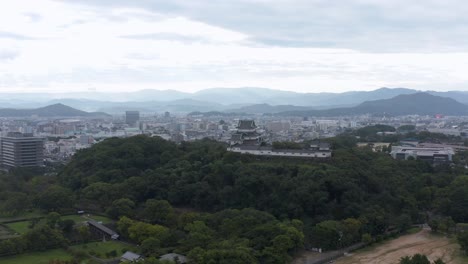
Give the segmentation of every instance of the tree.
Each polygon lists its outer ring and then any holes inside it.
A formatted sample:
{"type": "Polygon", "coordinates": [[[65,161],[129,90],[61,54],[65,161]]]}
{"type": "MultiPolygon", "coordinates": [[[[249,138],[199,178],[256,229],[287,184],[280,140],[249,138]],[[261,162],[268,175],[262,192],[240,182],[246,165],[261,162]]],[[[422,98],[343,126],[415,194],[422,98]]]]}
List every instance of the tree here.
{"type": "Polygon", "coordinates": [[[110,206],[106,212],[111,218],[116,219],[123,216],[130,216],[134,214],[135,203],[131,200],[127,198],[122,198],[112,202],[112,205],[110,206]]]}
{"type": "Polygon", "coordinates": [[[78,226],[76,230],[82,242],[88,242],[91,238],[91,233],[88,226],[84,225],[80,226],[78,226]]]}
{"type": "Polygon", "coordinates": [[[135,221],[125,216],[121,217],[117,223],[117,228],[120,233],[123,237],[129,238],[129,233],[128,229],[133,225],[135,221]]]}
{"type": "Polygon", "coordinates": [[[140,243],[147,239],[152,237],[161,240],[165,239],[166,234],[167,236],[168,229],[165,227],[158,225],[152,225],[147,223],[135,221],[134,222],[128,229],[129,238],[138,243],[140,243]]]}
{"type": "Polygon", "coordinates": [[[170,225],[170,224],[174,225],[175,217],[172,206],[165,200],[160,200],[150,199],[146,201],[145,206],[143,212],[143,218],[146,219],[152,223],[157,223],[161,224],[170,225]]]}
{"type": "Polygon", "coordinates": [[[9,197],[3,202],[1,207],[0,208],[1,211],[6,215],[14,215],[19,213],[31,207],[31,202],[27,194],[18,192],[9,192],[5,194],[9,197]]]}
{"type": "MultiPolygon", "coordinates": [[[[431,263],[427,257],[427,256],[420,254],[416,254],[411,257],[409,256],[404,257],[400,259],[400,264],[431,264],[431,263]]],[[[445,264],[441,259],[437,259],[437,260],[432,263],[436,264],[445,264]]]]}
{"type": "Polygon", "coordinates": [[[460,245],[462,252],[463,250],[465,254],[468,255],[468,232],[460,232],[457,237],[458,242],[460,245]]]}
{"type": "Polygon", "coordinates": [[[184,229],[189,233],[183,242],[184,246],[189,249],[191,248],[200,247],[204,248],[208,246],[209,243],[213,241],[213,237],[215,233],[212,229],[207,226],[203,221],[194,221],[193,223],[189,223],[184,229]]]}
{"type": "Polygon", "coordinates": [[[72,219],[66,219],[64,220],[59,220],[58,225],[61,230],[65,233],[71,233],[73,230],[74,224],[75,226],[75,221],[72,219]]]}
{"type": "Polygon", "coordinates": [[[141,248],[142,253],[147,256],[155,255],[159,253],[158,249],[159,249],[161,245],[161,241],[153,236],[142,241],[141,248]]]}
{"type": "Polygon", "coordinates": [[[364,233],[366,234],[363,234],[361,238],[361,242],[366,243],[364,244],[369,244],[373,242],[373,238],[372,237],[369,233],[364,233]]]}
{"type": "Polygon", "coordinates": [[[343,235],[341,230],[341,226],[340,222],[332,220],[328,220],[319,223],[313,228],[311,236],[313,241],[313,245],[316,247],[322,248],[326,250],[339,248],[341,244],[340,243],[343,235]]]}
{"type": "Polygon", "coordinates": [[[43,251],[47,249],[62,247],[67,245],[68,241],[64,238],[62,233],[58,230],[50,228],[50,227],[46,225],[36,228],[25,233],[23,237],[26,242],[27,240],[27,248],[32,251],[36,250],[43,251]]]}
{"type": "Polygon", "coordinates": [[[396,220],[396,225],[398,229],[400,232],[404,232],[410,228],[412,223],[411,217],[410,216],[406,214],[401,214],[396,220]]]}
{"type": "Polygon", "coordinates": [[[71,208],[73,204],[74,199],[73,198],[73,193],[68,189],[61,186],[56,185],[52,185],[43,192],[38,196],[36,202],[39,208],[43,209],[47,211],[58,211],[64,208],[71,208]]]}
{"type": "Polygon", "coordinates": [[[50,212],[46,217],[46,222],[49,227],[54,228],[58,223],[61,217],[61,215],[59,213],[55,212],[50,212]]]}

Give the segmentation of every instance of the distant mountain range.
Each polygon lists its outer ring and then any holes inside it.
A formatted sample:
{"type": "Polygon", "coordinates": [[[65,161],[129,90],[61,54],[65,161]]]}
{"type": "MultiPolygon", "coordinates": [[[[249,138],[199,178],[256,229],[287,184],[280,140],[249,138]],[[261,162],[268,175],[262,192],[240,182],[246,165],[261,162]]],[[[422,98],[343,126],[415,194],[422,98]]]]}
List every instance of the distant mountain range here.
{"type": "MultiPolygon", "coordinates": [[[[382,88],[371,91],[355,91],[340,93],[300,93],[263,88],[245,87],[243,88],[212,88],[193,93],[188,93],[171,90],[143,90],[135,92],[111,93],[94,92],[66,93],[0,93],[0,108],[25,108],[42,107],[52,104],[61,103],[85,111],[98,111],[113,114],[122,114],[127,110],[138,110],[144,113],[159,113],[167,111],[177,113],[218,111],[229,112],[242,112],[254,114],[261,113],[274,113],[292,111],[301,111],[326,109],[347,108],[357,106],[363,102],[387,99],[400,95],[405,95],[417,93],[422,91],[404,88],[382,88]]],[[[468,92],[456,91],[445,92],[425,91],[429,94],[454,99],[458,102],[468,104],[468,92]]]]}
{"type": "Polygon", "coordinates": [[[6,108],[0,109],[0,117],[28,117],[32,116],[45,117],[102,117],[109,116],[108,114],[100,112],[87,112],[75,109],[71,107],[61,104],[55,104],[43,107],[34,109],[20,109],[6,108]]]}
{"type": "Polygon", "coordinates": [[[433,115],[437,114],[452,115],[468,115],[468,105],[463,104],[451,98],[437,96],[427,93],[416,93],[412,94],[405,94],[396,96],[390,99],[384,99],[364,102],[354,107],[329,109],[325,110],[290,111],[278,113],[281,115],[288,116],[336,116],[359,115],[367,114],[380,115],[390,115],[394,116],[415,114],[422,115],[433,115]]]}
{"type": "MultiPolygon", "coordinates": [[[[194,115],[216,115],[229,116],[259,114],[272,114],[284,116],[343,116],[368,114],[377,115],[390,115],[392,116],[416,114],[421,115],[433,115],[437,114],[452,115],[468,115],[468,105],[463,104],[451,98],[437,96],[427,93],[420,92],[411,94],[401,94],[389,99],[385,99],[366,101],[356,106],[350,107],[344,107],[318,110],[311,107],[288,105],[278,105],[274,106],[267,104],[259,104],[235,108],[221,112],[210,110],[205,112],[195,111],[189,111],[194,115]]],[[[32,109],[24,109],[6,108],[0,109],[0,117],[28,117],[32,116],[45,117],[104,117],[109,115],[103,112],[85,112],[60,103],[56,103],[48,106],[32,109]]],[[[172,101],[172,105],[166,103],[166,107],[176,106],[183,107],[188,111],[191,108],[203,109],[208,108],[205,103],[190,99],[172,101]],[[192,107],[186,107],[189,103],[192,107]]],[[[122,113],[126,110],[139,109],[142,107],[151,107],[151,104],[129,105],[124,103],[108,103],[116,107],[120,104],[122,113]]],[[[99,102],[90,101],[98,105],[99,102]]]]}

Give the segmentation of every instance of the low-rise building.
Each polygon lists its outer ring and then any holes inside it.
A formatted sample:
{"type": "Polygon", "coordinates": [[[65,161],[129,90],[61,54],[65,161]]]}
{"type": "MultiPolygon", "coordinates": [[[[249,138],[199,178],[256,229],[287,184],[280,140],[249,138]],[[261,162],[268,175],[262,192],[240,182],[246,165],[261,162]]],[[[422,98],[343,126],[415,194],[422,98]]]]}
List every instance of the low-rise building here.
{"type": "Polygon", "coordinates": [[[422,147],[400,146],[392,146],[392,150],[390,154],[394,159],[404,160],[413,159],[417,159],[426,161],[435,164],[448,163],[452,162],[452,158],[455,153],[454,152],[453,148],[449,147],[422,147]]]}
{"type": "Polygon", "coordinates": [[[176,263],[185,264],[183,263],[188,263],[188,260],[186,256],[180,254],[174,253],[170,253],[163,255],[159,257],[159,260],[164,261],[172,261],[176,263]]]}
{"type": "Polygon", "coordinates": [[[141,255],[140,255],[130,251],[127,251],[121,256],[120,261],[121,262],[130,262],[132,263],[137,262],[144,259],[143,258],[141,255]]]}
{"type": "Polygon", "coordinates": [[[86,222],[92,233],[101,236],[105,239],[111,239],[116,240],[119,238],[119,234],[113,230],[109,228],[98,222],[91,220],[90,220],[86,222]]]}

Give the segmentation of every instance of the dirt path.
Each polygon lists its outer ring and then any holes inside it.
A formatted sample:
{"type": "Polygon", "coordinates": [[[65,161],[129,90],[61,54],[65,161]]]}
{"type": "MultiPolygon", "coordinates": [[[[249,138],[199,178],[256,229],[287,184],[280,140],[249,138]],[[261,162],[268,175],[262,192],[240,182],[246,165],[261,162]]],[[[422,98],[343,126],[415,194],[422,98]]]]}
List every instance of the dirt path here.
{"type": "Polygon", "coordinates": [[[417,233],[403,236],[372,248],[367,249],[353,253],[346,257],[341,258],[335,261],[336,264],[395,264],[399,263],[400,258],[405,256],[412,255],[419,253],[426,255],[432,261],[438,258],[442,258],[443,261],[448,264],[462,264],[461,260],[456,259],[459,247],[454,241],[442,236],[431,235],[429,229],[424,229],[417,233]]]}

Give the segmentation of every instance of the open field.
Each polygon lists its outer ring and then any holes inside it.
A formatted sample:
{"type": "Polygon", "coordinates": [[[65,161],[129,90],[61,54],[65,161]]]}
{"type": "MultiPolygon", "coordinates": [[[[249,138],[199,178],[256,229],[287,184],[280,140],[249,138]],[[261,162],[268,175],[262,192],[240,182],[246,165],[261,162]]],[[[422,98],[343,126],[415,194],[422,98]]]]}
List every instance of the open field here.
{"type": "MultiPolygon", "coordinates": [[[[71,260],[72,256],[63,249],[55,249],[42,252],[36,252],[28,253],[5,257],[0,257],[0,264],[15,264],[19,263],[24,264],[48,264],[50,260],[71,260]]],[[[123,253],[121,252],[124,250],[135,250],[132,246],[120,242],[114,241],[108,241],[106,242],[92,242],[85,244],[71,246],[72,249],[79,250],[83,251],[89,254],[93,250],[99,258],[107,258],[106,253],[116,250],[116,257],[120,257],[123,253]]],[[[81,263],[90,263],[94,261],[90,258],[81,263]]]]}
{"type": "Polygon", "coordinates": [[[29,227],[31,223],[30,221],[19,221],[21,222],[16,222],[5,224],[6,226],[15,232],[15,233],[22,234],[31,229],[29,227]]]}
{"type": "Polygon", "coordinates": [[[72,258],[65,250],[61,249],[52,250],[41,252],[36,252],[23,254],[0,258],[0,264],[19,264],[17,263],[26,264],[45,264],[49,263],[49,260],[57,259],[60,260],[71,260],[72,258]]]}
{"type": "Polygon", "coordinates": [[[451,239],[441,235],[435,235],[431,234],[429,229],[424,229],[419,232],[399,237],[399,238],[392,240],[352,253],[348,256],[336,260],[335,264],[395,264],[399,263],[399,259],[402,257],[419,253],[427,255],[430,260],[435,260],[440,257],[447,264],[457,264],[468,263],[460,255],[459,246],[453,238],[451,239]]]}
{"type": "Polygon", "coordinates": [[[45,216],[44,214],[38,211],[34,211],[32,212],[27,212],[17,216],[10,217],[0,217],[0,223],[9,222],[11,222],[17,220],[24,220],[28,219],[41,217],[45,216]]]}
{"type": "MultiPolygon", "coordinates": [[[[85,216],[75,215],[68,215],[66,216],[62,216],[61,218],[62,220],[69,219],[73,220],[78,224],[88,220],[102,221],[104,223],[108,223],[112,222],[112,220],[106,217],[94,215],[90,215],[89,217],[85,216]]],[[[23,221],[15,222],[4,224],[2,224],[15,232],[13,233],[22,234],[23,234],[29,230],[30,230],[29,225],[30,227],[30,220],[27,220],[23,221]]],[[[44,223],[46,221],[42,218],[38,224],[44,223]]],[[[1,235],[1,228],[0,230],[0,237],[1,235]]],[[[5,231],[8,232],[8,230],[5,231]]]]}
{"type": "Polygon", "coordinates": [[[83,251],[89,254],[94,255],[100,258],[107,258],[106,253],[108,253],[114,250],[116,251],[117,257],[122,255],[124,252],[121,251],[134,250],[133,246],[125,244],[121,242],[113,241],[107,241],[105,242],[92,242],[85,244],[71,246],[72,249],[83,251]],[[94,254],[90,253],[94,252],[94,254]]]}

